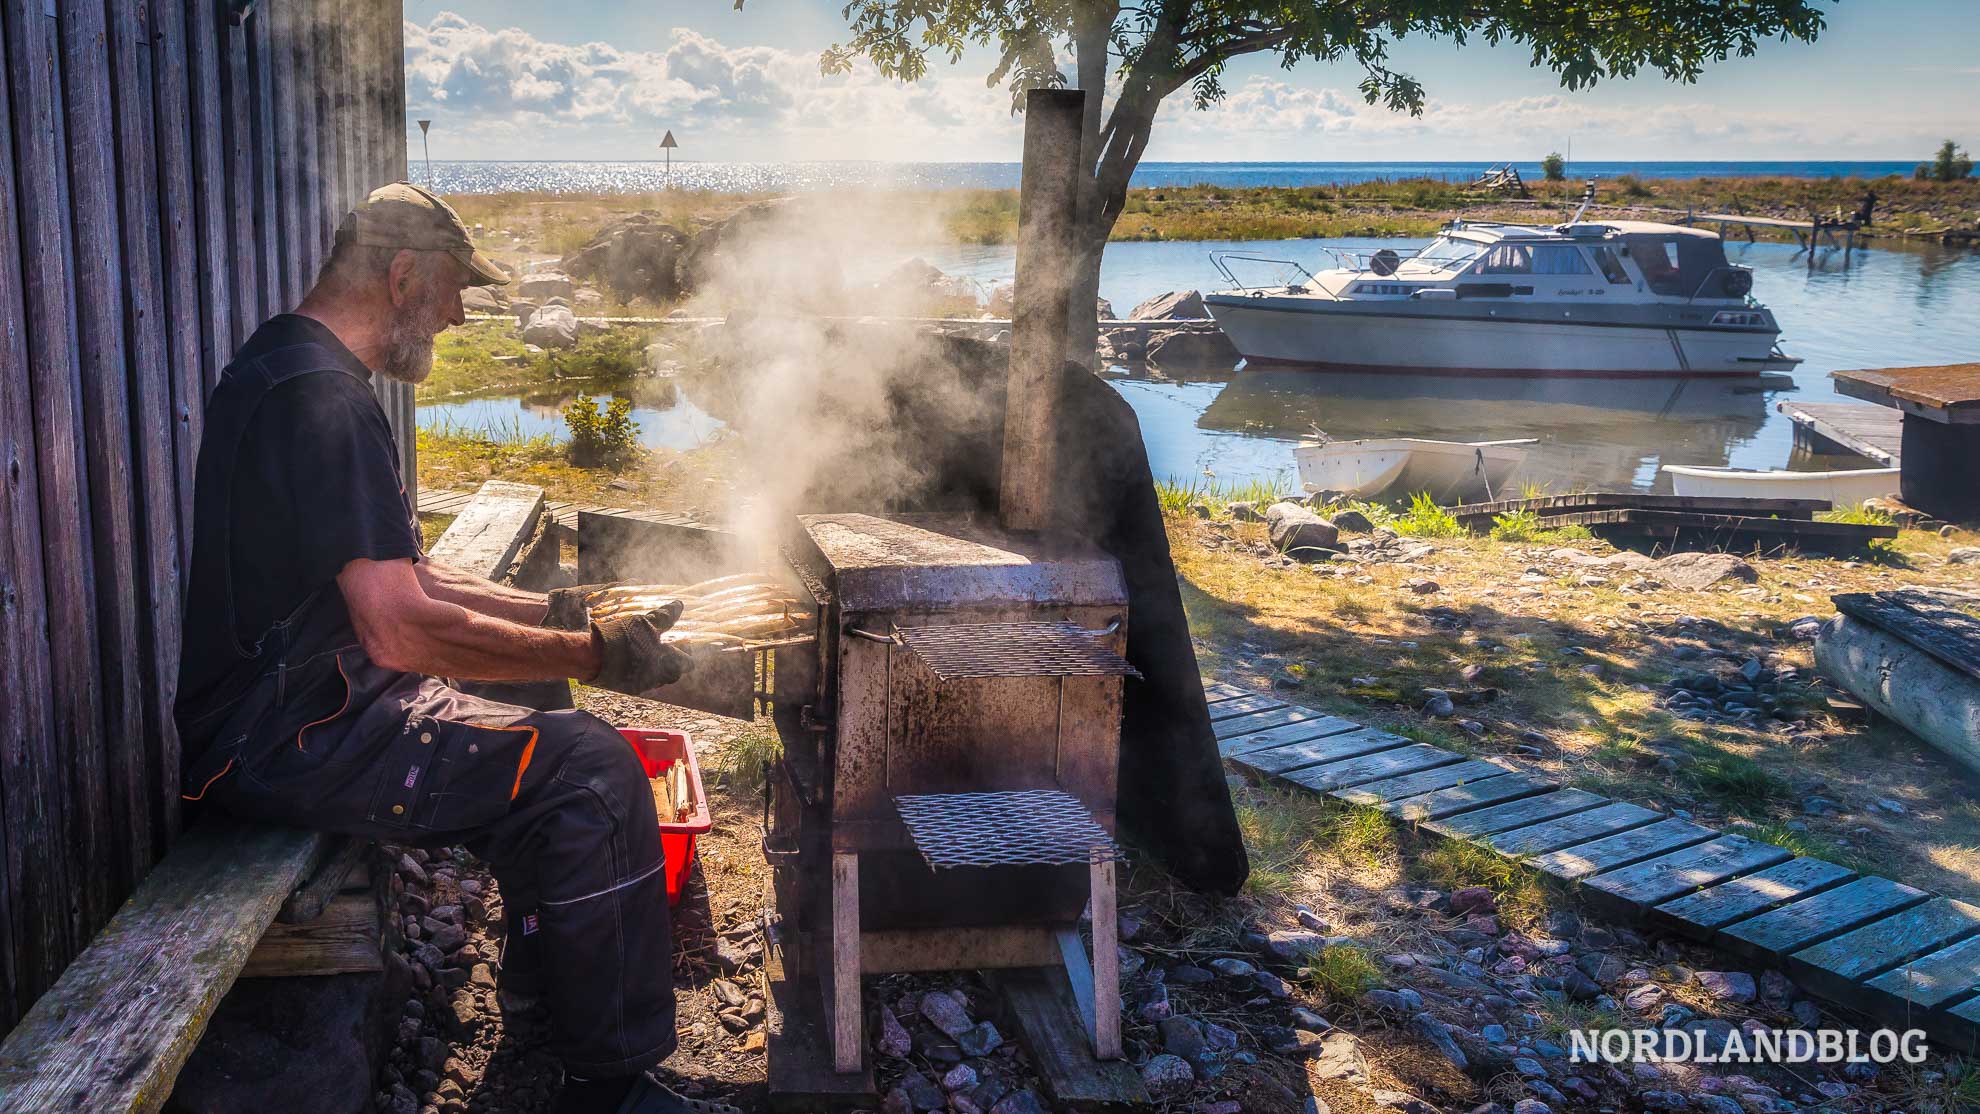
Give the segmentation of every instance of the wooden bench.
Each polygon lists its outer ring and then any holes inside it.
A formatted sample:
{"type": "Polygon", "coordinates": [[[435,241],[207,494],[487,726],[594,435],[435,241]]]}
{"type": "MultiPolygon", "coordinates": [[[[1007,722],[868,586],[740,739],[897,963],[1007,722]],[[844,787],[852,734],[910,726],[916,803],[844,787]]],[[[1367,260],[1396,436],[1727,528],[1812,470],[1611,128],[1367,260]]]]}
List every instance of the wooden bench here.
{"type": "MultiPolygon", "coordinates": [[[[383,947],[376,924],[334,915],[338,909],[361,910],[368,897],[341,893],[368,844],[324,833],[252,824],[217,815],[206,817],[179,837],[101,932],[0,1043],[0,1114],[68,1110],[149,1112],[160,1108],[222,999],[239,977],[377,969],[364,949],[383,947]]],[[[435,558],[495,580],[502,577],[537,530],[544,503],[541,489],[490,481],[431,549],[435,558]]]]}

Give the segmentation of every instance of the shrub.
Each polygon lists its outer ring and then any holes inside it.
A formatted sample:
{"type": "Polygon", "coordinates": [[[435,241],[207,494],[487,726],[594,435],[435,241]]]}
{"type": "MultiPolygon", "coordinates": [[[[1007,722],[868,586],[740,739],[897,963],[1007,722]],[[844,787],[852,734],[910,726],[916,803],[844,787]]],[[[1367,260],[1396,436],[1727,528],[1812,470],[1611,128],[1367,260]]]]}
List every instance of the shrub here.
{"type": "Polygon", "coordinates": [[[581,394],[564,407],[562,414],[571,434],[568,452],[571,463],[579,467],[622,467],[637,455],[638,426],[631,418],[632,403],[629,399],[613,398],[602,412],[591,397],[581,394]]]}
{"type": "Polygon", "coordinates": [[[1973,168],[1973,160],[1965,150],[1958,147],[1952,139],[1943,141],[1932,163],[1918,166],[1915,177],[1919,179],[1947,182],[1962,180],[1970,176],[1973,168]]]}
{"type": "Polygon", "coordinates": [[[1625,174],[1617,177],[1614,181],[1622,196],[1629,199],[1646,199],[1654,196],[1654,191],[1646,185],[1639,175],[1632,174],[1625,174]]]}
{"type": "Polygon", "coordinates": [[[1492,539],[1502,541],[1527,541],[1538,537],[1543,530],[1542,520],[1537,513],[1528,509],[1497,515],[1490,533],[1492,539]]]}
{"type": "Polygon", "coordinates": [[[1409,509],[1395,519],[1394,526],[1398,533],[1418,537],[1436,537],[1447,538],[1463,536],[1465,532],[1455,517],[1446,509],[1438,505],[1427,491],[1412,496],[1409,509]]]}
{"type": "Polygon", "coordinates": [[[1541,161],[1541,167],[1546,181],[1564,181],[1566,176],[1566,162],[1563,156],[1558,152],[1550,152],[1541,161]]]}

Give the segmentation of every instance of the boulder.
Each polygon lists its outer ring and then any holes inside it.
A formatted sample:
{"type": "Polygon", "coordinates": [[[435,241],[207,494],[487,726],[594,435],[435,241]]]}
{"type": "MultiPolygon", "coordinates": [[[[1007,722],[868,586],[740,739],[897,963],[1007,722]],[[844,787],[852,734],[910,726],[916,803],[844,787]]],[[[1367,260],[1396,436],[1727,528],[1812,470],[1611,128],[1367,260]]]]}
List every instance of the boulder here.
{"type": "Polygon", "coordinates": [[[1096,312],[1098,320],[1117,320],[1115,309],[1108,299],[1102,297],[1096,299],[1096,312]]]}
{"type": "Polygon", "coordinates": [[[895,313],[913,316],[973,316],[980,308],[976,286],[967,280],[948,275],[917,256],[903,262],[875,284],[872,293],[872,307],[876,312],[895,313]]]}
{"type": "Polygon", "coordinates": [[[1010,319],[1014,312],[1014,286],[1008,282],[993,287],[987,296],[986,311],[992,318],[1010,319]]]}
{"type": "Polygon", "coordinates": [[[1150,338],[1146,358],[1153,364],[1185,368],[1230,368],[1242,357],[1228,338],[1220,331],[1178,329],[1158,333],[1150,338]]]}
{"type": "Polygon", "coordinates": [[[508,299],[499,287],[483,286],[469,286],[462,291],[461,298],[463,310],[468,313],[501,314],[508,309],[508,299]]]}
{"type": "Polygon", "coordinates": [[[1202,319],[1210,317],[1201,296],[1196,290],[1173,291],[1158,295],[1135,306],[1128,316],[1130,320],[1202,319]]]}
{"type": "Polygon", "coordinates": [[[1279,502],[1266,509],[1266,518],[1272,543],[1278,551],[1303,561],[1325,561],[1338,547],[1339,532],[1333,524],[1301,505],[1288,502],[1279,502]]]}
{"type": "Polygon", "coordinates": [[[1652,575],[1671,586],[1684,589],[1700,590],[1730,578],[1753,584],[1758,578],[1757,570],[1734,554],[1686,552],[1672,554],[1656,561],[1651,567],[1652,575]]]}
{"type": "Polygon", "coordinates": [[[688,243],[687,234],[656,219],[655,214],[644,212],[624,217],[605,226],[585,246],[562,260],[562,269],[575,278],[602,283],[624,301],[637,296],[659,301],[678,296],[682,286],[678,271],[681,256],[688,243]]]}
{"type": "Polygon", "coordinates": [[[575,293],[575,285],[571,277],[561,271],[541,271],[526,275],[516,283],[517,296],[545,302],[552,297],[572,298],[575,293]]]}
{"type": "Polygon", "coordinates": [[[1338,530],[1343,532],[1364,533],[1369,532],[1373,528],[1370,520],[1360,511],[1349,508],[1336,512],[1330,519],[1338,530]]]}
{"type": "Polygon", "coordinates": [[[579,331],[578,320],[570,308],[560,305],[547,305],[535,311],[521,330],[521,340],[548,349],[568,348],[575,345],[579,331]]]}

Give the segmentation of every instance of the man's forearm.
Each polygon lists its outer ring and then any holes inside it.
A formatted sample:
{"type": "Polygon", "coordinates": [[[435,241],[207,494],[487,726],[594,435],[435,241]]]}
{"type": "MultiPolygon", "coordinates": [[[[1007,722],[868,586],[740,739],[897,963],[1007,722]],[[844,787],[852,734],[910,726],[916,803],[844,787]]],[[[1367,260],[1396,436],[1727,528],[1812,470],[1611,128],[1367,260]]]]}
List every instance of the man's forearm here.
{"type": "Polygon", "coordinates": [[[599,652],[590,633],[556,631],[499,619],[453,604],[435,600],[415,620],[402,626],[393,639],[397,667],[428,675],[480,681],[529,681],[595,677],[600,667],[599,652]]]}
{"type": "MultiPolygon", "coordinates": [[[[544,595],[503,586],[460,569],[427,558],[416,563],[415,572],[426,595],[433,600],[457,605],[478,614],[532,627],[541,623],[547,610],[547,601],[544,595]]],[[[476,677],[485,680],[497,679],[476,677]]]]}

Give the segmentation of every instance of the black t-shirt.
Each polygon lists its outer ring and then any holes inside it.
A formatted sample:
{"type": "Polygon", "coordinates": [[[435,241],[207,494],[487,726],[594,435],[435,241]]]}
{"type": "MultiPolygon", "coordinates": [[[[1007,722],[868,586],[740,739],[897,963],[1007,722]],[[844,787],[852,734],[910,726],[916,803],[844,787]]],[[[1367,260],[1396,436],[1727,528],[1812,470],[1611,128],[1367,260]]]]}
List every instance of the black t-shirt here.
{"type": "MultiPolygon", "coordinates": [[[[248,416],[231,475],[224,475],[203,445],[195,487],[196,523],[211,520],[198,509],[222,498],[217,485],[231,481],[232,612],[240,645],[252,647],[273,624],[291,615],[320,587],[336,593],[335,577],[350,560],[420,558],[418,522],[407,500],[395,443],[385,414],[369,386],[370,371],[321,322],[286,313],[260,325],[235,357],[237,365],[312,340],[331,352],[338,369],[295,376],[269,390],[248,416]]],[[[228,593],[215,539],[201,539],[196,531],[185,618],[186,659],[181,666],[181,698],[204,694],[242,666],[236,655],[222,652],[228,593]]],[[[247,393],[225,379],[208,402],[208,441],[219,422],[238,421],[247,393]]],[[[303,358],[282,353],[276,359],[303,358]]]]}

